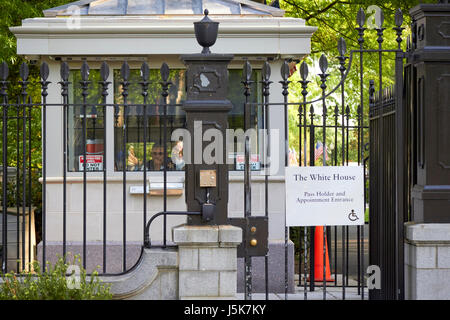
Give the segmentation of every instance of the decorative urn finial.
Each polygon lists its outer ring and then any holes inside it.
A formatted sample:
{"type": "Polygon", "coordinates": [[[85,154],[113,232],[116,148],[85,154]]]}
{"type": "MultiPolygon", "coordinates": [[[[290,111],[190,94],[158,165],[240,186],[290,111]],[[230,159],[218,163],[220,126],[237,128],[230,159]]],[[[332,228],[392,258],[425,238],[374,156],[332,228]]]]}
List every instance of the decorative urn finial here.
{"type": "Polygon", "coordinates": [[[196,38],[199,44],[203,47],[202,54],[210,54],[211,52],[209,48],[210,47],[215,44],[218,34],[218,28],[219,22],[212,21],[208,16],[209,12],[206,8],[204,11],[204,18],[200,21],[194,22],[194,26],[196,38]]]}

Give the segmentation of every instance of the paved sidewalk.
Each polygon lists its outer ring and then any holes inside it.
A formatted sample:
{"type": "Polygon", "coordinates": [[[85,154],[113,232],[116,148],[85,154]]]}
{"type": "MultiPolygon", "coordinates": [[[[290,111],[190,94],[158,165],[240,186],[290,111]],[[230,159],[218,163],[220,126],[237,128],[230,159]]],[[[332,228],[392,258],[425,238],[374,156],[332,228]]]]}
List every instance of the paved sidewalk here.
{"type": "MultiPolygon", "coordinates": [[[[343,287],[334,287],[334,283],[328,283],[326,289],[326,300],[343,300],[343,287]]],[[[349,285],[353,287],[345,287],[345,300],[362,300],[362,296],[358,294],[357,282],[353,279],[349,279],[349,285]]],[[[315,291],[311,292],[309,290],[309,286],[307,287],[306,300],[324,300],[323,293],[322,283],[317,282],[316,285],[315,291]]],[[[298,286],[298,275],[296,275],[295,293],[291,293],[287,295],[287,300],[305,300],[305,296],[303,282],[301,287],[298,286]]],[[[269,293],[269,300],[285,300],[285,293],[269,293]]],[[[265,300],[266,298],[265,293],[254,293],[252,296],[252,300],[265,300]]],[[[244,293],[237,293],[237,300],[244,300],[244,293]]],[[[364,300],[368,300],[368,292],[367,288],[364,288],[364,300]]],[[[338,274],[338,285],[342,284],[342,276],[338,274]]]]}
{"type": "MultiPolygon", "coordinates": [[[[327,287],[326,294],[326,300],[343,300],[342,288],[336,287],[327,287]]],[[[345,300],[362,300],[361,295],[358,295],[357,288],[345,288],[345,300]]],[[[323,292],[322,288],[316,288],[314,292],[307,291],[307,300],[323,300],[323,292]]],[[[296,287],[296,292],[292,294],[287,294],[287,300],[305,300],[303,288],[296,287]]],[[[269,300],[285,300],[285,295],[282,293],[270,293],[269,296],[269,300]]],[[[265,300],[265,293],[256,293],[252,295],[252,300],[265,300]]],[[[244,293],[237,293],[237,300],[244,300],[244,293]]],[[[368,300],[368,293],[365,289],[364,296],[364,300],[368,300]]]]}

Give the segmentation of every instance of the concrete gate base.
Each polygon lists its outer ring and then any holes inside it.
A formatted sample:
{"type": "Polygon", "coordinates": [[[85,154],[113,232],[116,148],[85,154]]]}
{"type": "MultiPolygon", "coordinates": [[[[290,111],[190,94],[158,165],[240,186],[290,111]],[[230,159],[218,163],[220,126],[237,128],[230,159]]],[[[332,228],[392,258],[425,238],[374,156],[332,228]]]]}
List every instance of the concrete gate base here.
{"type": "Polygon", "coordinates": [[[158,300],[174,300],[178,299],[178,254],[177,250],[171,249],[161,249],[144,249],[142,256],[138,264],[130,271],[124,275],[114,276],[104,276],[100,277],[101,281],[111,285],[111,290],[114,299],[158,300]]]}
{"type": "Polygon", "coordinates": [[[237,269],[237,247],[242,241],[242,229],[232,226],[191,226],[183,225],[173,229],[173,241],[178,245],[178,249],[144,249],[143,254],[138,264],[126,274],[117,276],[102,276],[100,280],[111,285],[111,290],[115,299],[133,299],[164,300],[187,299],[236,299],[237,269]]]}

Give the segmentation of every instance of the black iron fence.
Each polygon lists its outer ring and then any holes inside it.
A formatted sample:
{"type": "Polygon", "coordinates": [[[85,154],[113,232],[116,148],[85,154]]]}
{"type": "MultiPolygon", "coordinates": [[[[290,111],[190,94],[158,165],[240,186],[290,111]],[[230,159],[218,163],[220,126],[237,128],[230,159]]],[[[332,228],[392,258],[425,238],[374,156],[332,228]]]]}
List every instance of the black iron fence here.
{"type": "MultiPolygon", "coordinates": [[[[108,248],[112,244],[108,242],[107,228],[110,207],[107,189],[110,178],[108,164],[113,163],[115,176],[121,175],[123,201],[121,225],[122,242],[113,246],[121,248],[122,270],[113,273],[126,272],[135,264],[127,258],[127,246],[130,241],[127,236],[127,193],[130,185],[126,178],[134,171],[141,171],[143,190],[148,190],[147,172],[158,170],[163,174],[162,188],[164,217],[162,246],[167,246],[166,226],[167,198],[167,171],[175,170],[175,166],[168,157],[161,157],[158,169],[151,166],[162,153],[166,155],[175,142],[170,141],[169,129],[173,130],[174,116],[170,117],[167,110],[180,108],[180,104],[168,103],[170,71],[166,63],[162,65],[156,87],[150,92],[150,69],[145,62],[141,68],[141,81],[135,84],[141,86],[139,93],[143,98],[141,104],[128,102],[130,69],[126,62],[122,65],[120,84],[122,89],[119,95],[123,103],[107,104],[110,68],[103,62],[96,78],[91,75],[88,63],[84,62],[79,72],[80,80],[77,84],[68,80],[74,75],[65,61],[60,68],[61,79],[59,83],[62,103],[48,103],[49,67],[44,62],[40,69],[41,102],[35,104],[31,99],[31,91],[37,87],[29,82],[29,69],[26,63],[21,65],[19,86],[21,90],[17,103],[10,103],[7,90],[16,85],[8,82],[9,69],[6,63],[1,64],[2,128],[2,157],[3,161],[2,188],[2,244],[1,248],[2,272],[32,270],[31,262],[38,261],[43,265],[49,260],[48,247],[48,232],[53,233],[53,244],[55,239],[53,227],[48,225],[48,202],[60,201],[60,217],[54,217],[60,224],[56,251],[63,258],[69,253],[80,254],[84,269],[88,264],[88,248],[89,244],[87,228],[92,222],[88,206],[96,199],[101,198],[101,219],[96,220],[101,230],[101,237],[97,237],[102,243],[100,251],[101,260],[95,257],[95,264],[100,266],[102,275],[108,273],[107,262],[108,248]],[[74,226],[69,221],[70,209],[68,184],[75,176],[82,179],[80,220],[82,225],[81,234],[75,237],[83,239],[74,247],[74,232],[67,234],[74,226]],[[58,109],[62,114],[62,156],[52,150],[56,146],[48,144],[48,137],[56,134],[53,123],[48,121],[48,113],[58,109]],[[49,179],[53,184],[56,176],[48,177],[49,153],[55,158],[61,156],[62,166],[60,183],[62,199],[55,199],[55,189],[49,190],[49,179]],[[116,155],[113,162],[108,159],[109,128],[106,122],[108,110],[114,113],[116,155]],[[142,130],[137,130],[141,137],[126,137],[134,128],[129,123],[138,108],[137,115],[142,118],[142,130]],[[102,183],[101,192],[87,194],[91,176],[102,183]],[[149,117],[163,119],[156,124],[148,125],[149,117]],[[132,142],[140,146],[141,155],[133,152],[132,142]],[[152,158],[149,151],[150,146],[155,154],[152,158]],[[157,96],[157,103],[148,103],[157,96]],[[97,82],[91,81],[93,77],[97,82]]],[[[142,239],[146,237],[147,211],[147,192],[141,192],[143,196],[142,225],[142,239]]],[[[134,252],[134,263],[139,258],[134,252]]],[[[94,268],[90,263],[89,272],[94,268]]],[[[51,258],[55,258],[54,251],[51,258]]]]}
{"type": "MultiPolygon", "coordinates": [[[[45,62],[40,69],[41,102],[31,101],[30,94],[29,71],[26,64],[21,65],[19,86],[22,90],[16,104],[8,100],[8,67],[4,62],[0,69],[0,94],[2,101],[2,157],[3,161],[2,218],[2,271],[26,269],[26,263],[37,259],[44,264],[48,259],[48,232],[58,227],[61,256],[65,256],[74,239],[79,239],[79,252],[85,269],[89,264],[87,227],[95,223],[101,244],[97,252],[102,258],[96,260],[102,274],[126,272],[134,265],[127,260],[129,239],[137,233],[143,235],[137,242],[139,247],[155,245],[149,234],[150,223],[157,217],[162,217],[161,246],[168,247],[168,218],[175,215],[200,213],[168,211],[168,172],[181,169],[172,152],[179,142],[169,140],[173,129],[185,127],[181,110],[183,96],[172,90],[174,78],[182,84],[183,75],[173,75],[167,64],[163,64],[158,76],[144,63],[135,75],[127,63],[111,77],[109,65],[105,61],[96,73],[92,72],[85,60],[75,76],[67,63],[62,62],[59,83],[61,103],[48,103],[49,67],[45,62]],[[47,143],[52,124],[47,121],[49,110],[59,110],[62,122],[62,162],[61,193],[49,192],[48,156],[54,146],[47,143]],[[109,254],[109,223],[112,199],[108,195],[110,172],[121,185],[121,207],[114,223],[121,238],[117,243],[120,253],[109,254]],[[163,174],[159,193],[162,197],[161,213],[149,217],[148,176],[149,171],[159,171],[163,174]],[[138,230],[127,227],[130,220],[128,194],[130,177],[139,182],[142,196],[138,230]],[[67,183],[75,178],[81,180],[80,235],[67,234],[73,228],[69,206],[74,197],[67,183]],[[39,258],[31,243],[33,213],[37,207],[42,207],[39,258]],[[33,140],[40,134],[42,141],[42,159],[37,166],[33,166],[33,140]],[[59,222],[49,221],[49,202],[62,197],[60,216],[51,215],[59,222]],[[94,198],[102,203],[93,220],[88,203],[94,198]],[[94,197],[88,193],[88,186],[96,179],[102,189],[94,197]],[[118,257],[121,262],[120,271],[110,272],[107,262],[118,257]],[[114,78],[118,89],[111,102],[109,88],[114,78]],[[11,174],[8,168],[15,168],[15,187],[8,184],[11,174]],[[42,195],[41,204],[32,194],[38,188],[42,195]],[[114,126],[108,126],[108,114],[113,114],[114,126]],[[42,121],[42,127],[37,130],[31,123],[42,121]],[[17,230],[13,237],[9,233],[13,223],[17,230]],[[15,267],[7,263],[11,261],[21,260],[15,267]],[[40,171],[41,180],[32,179],[40,171]],[[114,153],[109,152],[108,147],[113,145],[114,153]],[[13,139],[11,127],[16,131],[13,139]]],[[[370,98],[370,148],[368,148],[369,124],[368,97],[364,89],[364,58],[366,54],[377,54],[379,59],[379,87],[383,85],[382,70],[384,53],[396,54],[396,84],[403,90],[402,12],[397,10],[395,21],[398,47],[394,49],[383,49],[383,20],[376,29],[379,47],[375,49],[364,49],[365,15],[362,9],[357,16],[360,49],[347,52],[345,40],[339,39],[337,63],[340,74],[340,83],[329,91],[328,84],[329,61],[323,54],[319,61],[320,94],[309,100],[309,71],[306,62],[300,68],[301,101],[289,100],[291,70],[289,61],[284,61],[280,71],[283,100],[275,103],[269,100],[272,86],[270,63],[264,63],[258,78],[248,62],[243,66],[243,92],[236,104],[242,106],[242,126],[251,127],[257,114],[261,115],[260,129],[269,129],[269,109],[277,105],[284,108],[284,131],[281,142],[285,147],[284,165],[289,166],[293,158],[298,166],[366,165],[370,158],[370,171],[366,170],[365,179],[370,181],[370,192],[366,192],[366,203],[370,204],[370,241],[371,263],[377,262],[388,273],[396,258],[395,270],[401,269],[402,256],[395,257],[390,245],[400,240],[397,200],[392,195],[401,188],[391,166],[398,166],[398,157],[395,141],[394,96],[375,99],[372,82],[370,98]],[[289,111],[293,107],[298,114],[298,155],[289,154],[289,111]],[[350,89],[354,95],[357,89],[345,87],[351,69],[359,74],[359,102],[357,106],[347,104],[345,90],[350,89]],[[382,210],[390,213],[382,217],[373,213],[382,210]],[[262,103],[257,102],[256,95],[262,96],[262,103]],[[256,90],[259,82],[261,91],[256,90]],[[386,237],[386,242],[378,242],[386,237]]],[[[327,286],[340,286],[345,300],[347,287],[357,286],[361,299],[365,299],[366,261],[369,243],[365,226],[349,227],[326,226],[321,234],[320,227],[291,228],[285,227],[285,294],[288,298],[288,238],[296,238],[299,282],[307,299],[307,292],[322,286],[325,299],[327,286]],[[327,269],[317,270],[314,265],[315,231],[328,246],[334,281],[327,284],[327,269]]],[[[265,161],[261,161],[264,178],[264,214],[269,217],[269,181],[265,161]]],[[[260,142],[263,158],[270,156],[269,138],[260,142]]],[[[266,298],[269,292],[267,280],[270,276],[267,254],[265,260],[266,298]]],[[[385,277],[382,284],[388,287],[393,280],[401,286],[401,278],[392,279],[385,277]]],[[[251,204],[245,205],[245,215],[251,215],[251,204]]],[[[245,160],[248,164],[250,151],[246,148],[245,160]]],[[[399,298],[394,293],[384,298],[399,298]]],[[[249,188],[244,188],[248,202],[249,188]]],[[[324,261],[327,250],[322,250],[324,261]]]]}

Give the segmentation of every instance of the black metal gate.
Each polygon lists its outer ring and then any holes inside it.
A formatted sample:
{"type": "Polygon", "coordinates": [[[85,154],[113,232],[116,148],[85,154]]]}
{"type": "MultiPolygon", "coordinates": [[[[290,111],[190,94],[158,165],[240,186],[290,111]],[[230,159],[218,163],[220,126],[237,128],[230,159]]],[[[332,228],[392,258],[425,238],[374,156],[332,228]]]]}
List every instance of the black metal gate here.
{"type": "MultiPolygon", "coordinates": [[[[288,244],[290,236],[295,235],[298,264],[298,286],[303,286],[304,300],[317,287],[321,288],[325,300],[327,287],[342,287],[342,298],[346,300],[346,288],[355,287],[361,299],[365,299],[365,290],[370,289],[369,299],[404,299],[403,252],[403,222],[408,220],[409,198],[409,135],[407,114],[404,109],[404,99],[403,60],[407,57],[402,49],[403,15],[400,9],[396,11],[394,29],[398,46],[394,49],[383,48],[384,37],[383,12],[376,28],[378,49],[365,49],[365,14],[361,8],[357,17],[360,50],[352,50],[347,57],[346,41],[341,38],[338,43],[338,68],[342,78],[337,86],[328,91],[329,63],[324,54],[319,61],[320,94],[308,101],[309,69],[305,62],[300,65],[301,100],[297,101],[288,98],[290,92],[291,60],[286,60],[281,68],[283,103],[269,102],[270,76],[270,66],[266,63],[263,69],[264,100],[262,104],[247,103],[246,108],[261,107],[265,110],[283,105],[285,124],[284,140],[285,152],[285,166],[292,165],[289,160],[291,156],[289,147],[288,116],[290,108],[298,108],[298,147],[297,166],[314,166],[319,163],[324,166],[351,165],[352,162],[365,168],[365,189],[365,203],[369,205],[368,230],[365,226],[347,227],[325,226],[323,233],[323,261],[327,260],[325,243],[330,254],[333,267],[334,280],[330,285],[326,276],[328,271],[325,262],[322,270],[317,270],[314,265],[316,231],[322,234],[318,227],[285,228],[285,299],[288,299],[288,244]],[[375,99],[375,82],[366,80],[363,61],[367,55],[375,55],[378,59],[378,76],[377,83],[380,92],[375,99]],[[391,89],[384,90],[383,63],[385,55],[395,55],[395,86],[391,89]],[[368,264],[381,268],[381,287],[366,287],[366,257],[368,264]],[[353,70],[359,74],[359,91],[346,87],[348,74],[353,70]],[[360,97],[358,106],[349,106],[345,100],[349,90],[360,97]],[[356,268],[355,276],[349,275],[349,267],[353,264],[356,268]],[[327,144],[334,144],[329,158],[327,144]],[[353,230],[357,241],[348,239],[353,230]],[[314,281],[317,271],[320,275],[320,282],[314,281]],[[333,96],[339,102],[328,103],[333,96]],[[351,246],[356,252],[351,260],[351,246]],[[352,160],[351,152],[357,152],[352,160]],[[359,65],[354,61],[359,59],[359,65]]],[[[266,211],[270,196],[266,190],[266,211]]],[[[271,150],[265,143],[263,150],[271,150]]],[[[266,277],[270,277],[270,271],[266,269],[266,277]]],[[[270,123],[267,118],[263,123],[270,123]]]]}
{"type": "Polygon", "coordinates": [[[370,170],[371,174],[370,187],[370,209],[371,213],[370,240],[372,247],[370,254],[370,263],[379,266],[381,273],[381,287],[370,291],[370,298],[387,300],[402,299],[404,294],[403,284],[403,249],[402,233],[403,217],[399,217],[397,202],[397,181],[396,144],[396,138],[398,134],[396,127],[396,118],[398,111],[396,107],[396,93],[394,88],[388,88],[374,96],[373,82],[371,82],[370,123],[370,132],[371,146],[370,170]]]}

